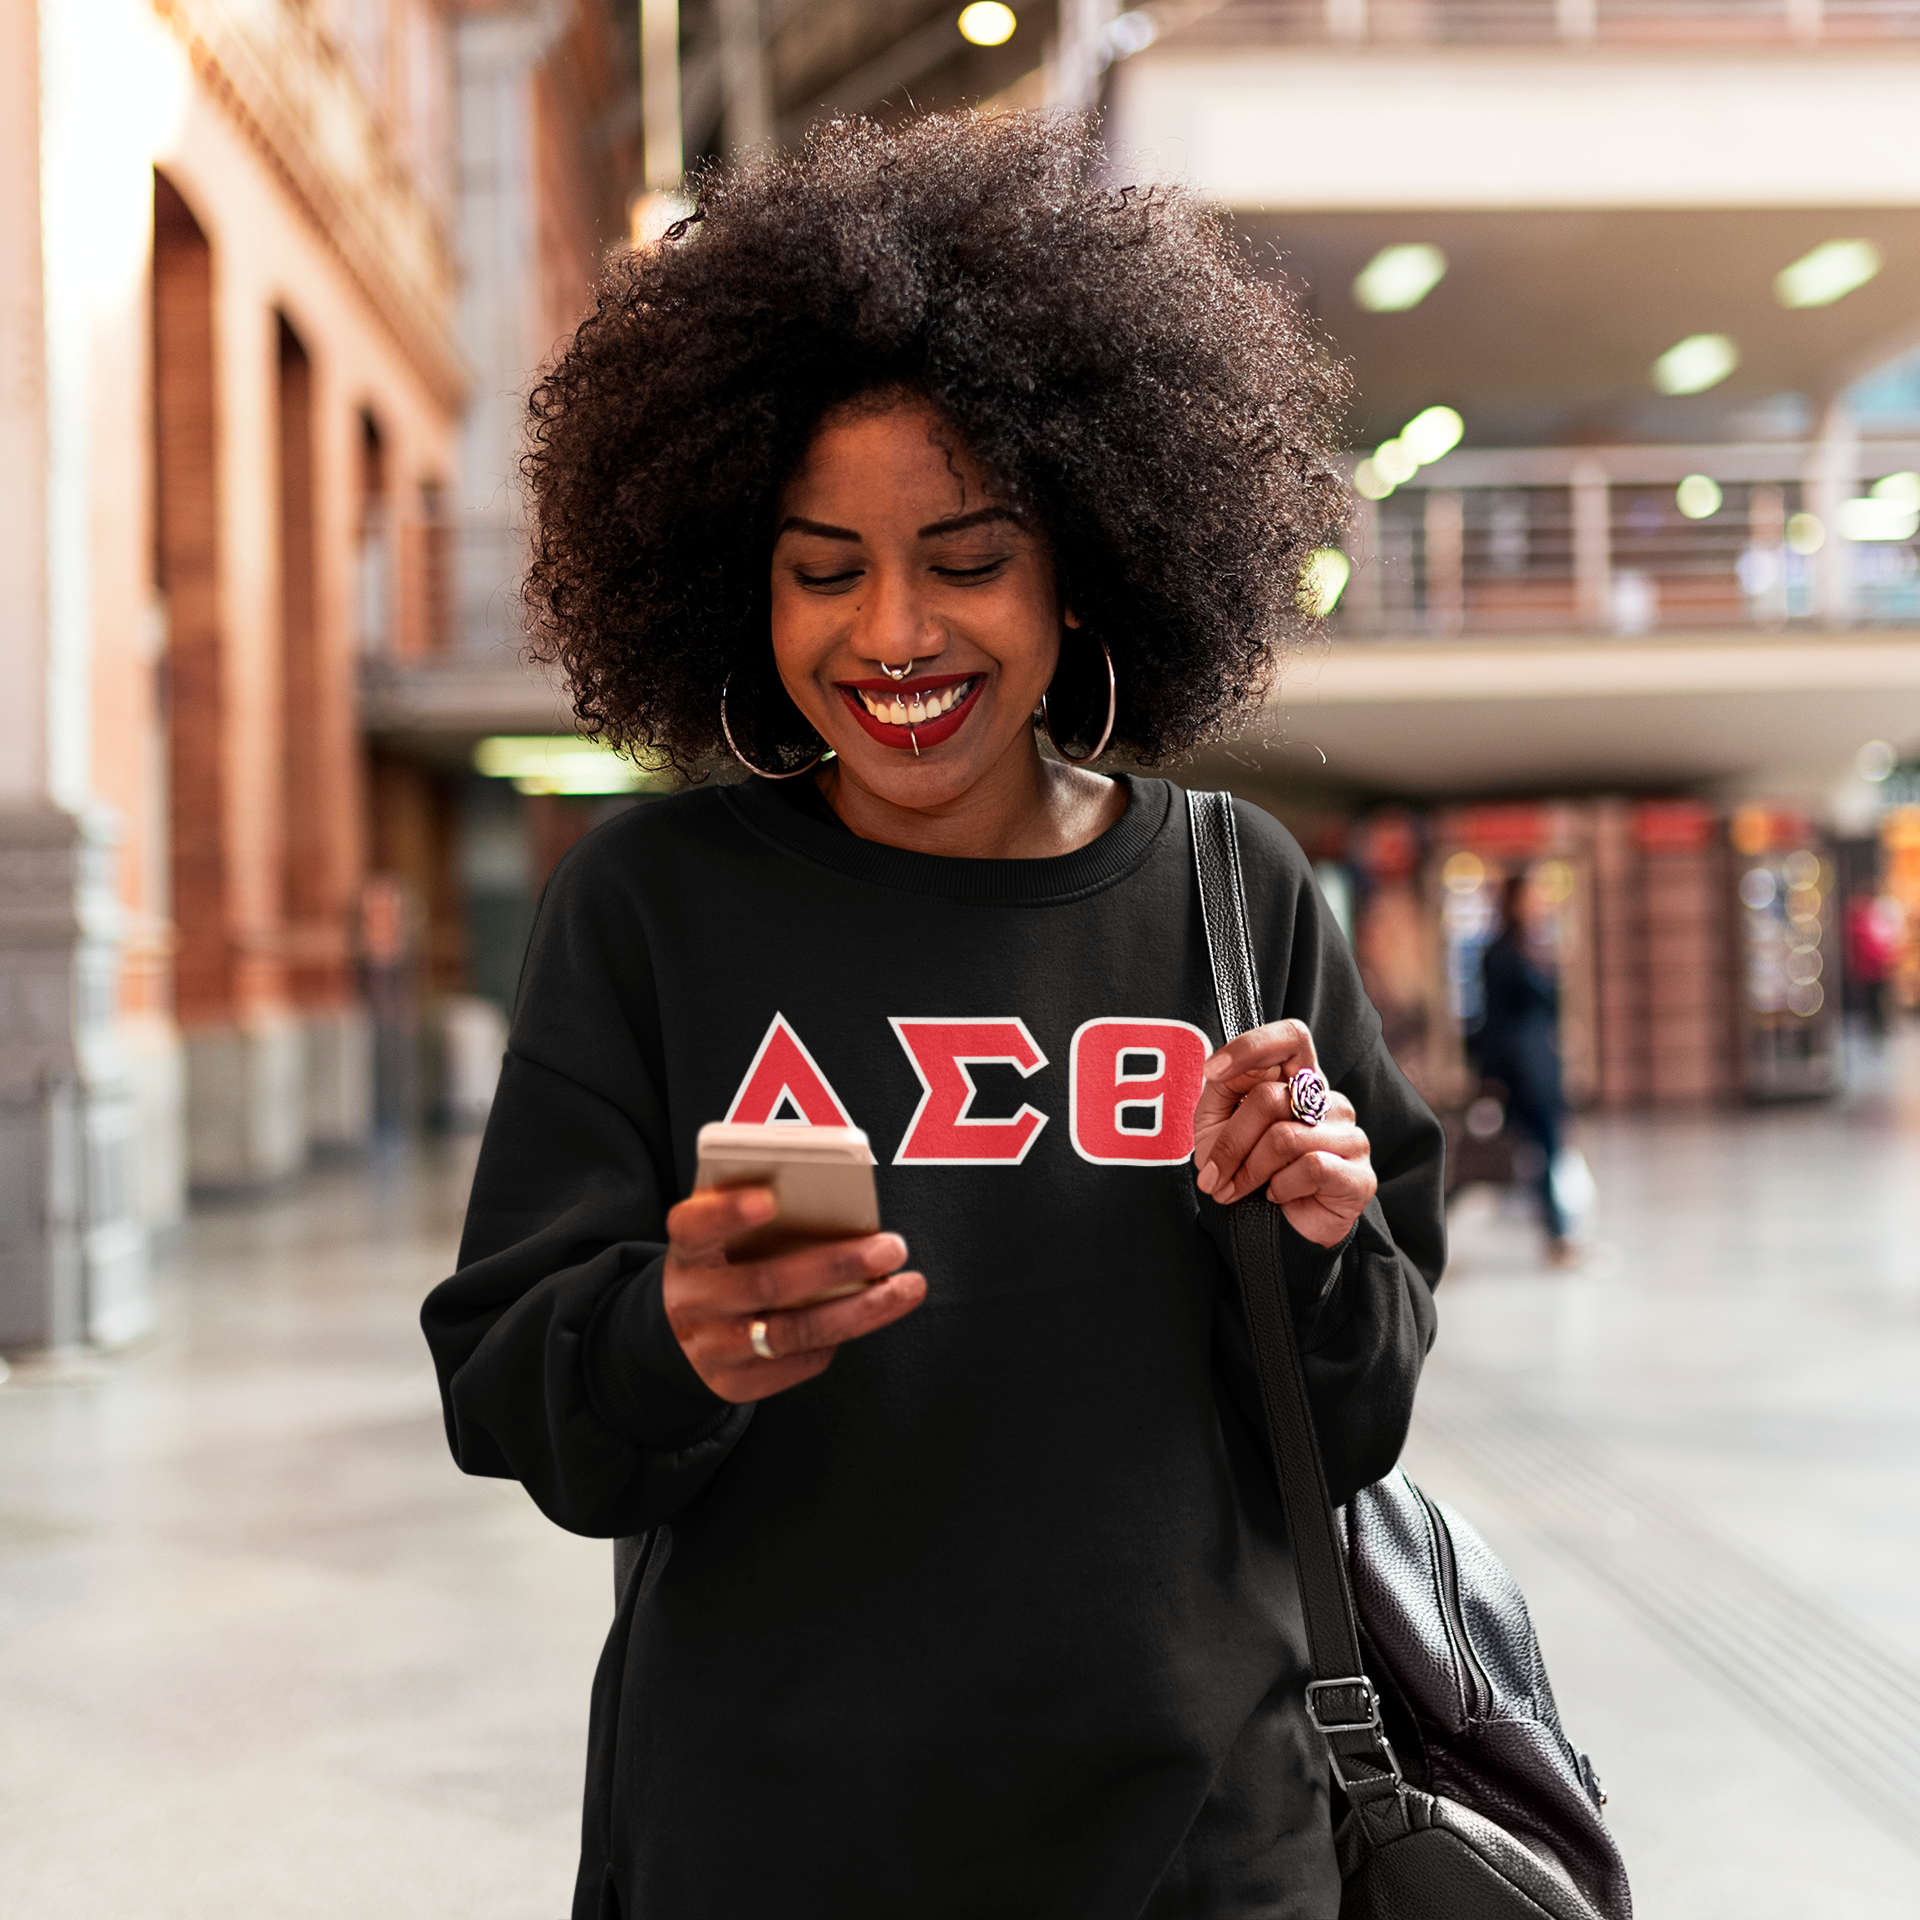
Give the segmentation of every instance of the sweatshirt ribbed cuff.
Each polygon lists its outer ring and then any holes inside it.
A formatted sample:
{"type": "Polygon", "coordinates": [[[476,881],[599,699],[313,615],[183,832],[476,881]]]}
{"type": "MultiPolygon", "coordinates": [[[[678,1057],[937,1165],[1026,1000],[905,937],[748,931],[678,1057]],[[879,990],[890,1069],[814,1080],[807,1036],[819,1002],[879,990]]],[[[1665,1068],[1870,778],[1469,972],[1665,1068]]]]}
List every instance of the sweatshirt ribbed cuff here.
{"type": "Polygon", "coordinates": [[[1309,1240],[1295,1229],[1282,1212],[1278,1221],[1295,1321],[1304,1336],[1325,1305],[1338,1277],[1341,1264],[1359,1226],[1358,1215],[1340,1241],[1329,1248],[1309,1240]]]}
{"type": "Polygon", "coordinates": [[[662,1288],[664,1256],[657,1257],[614,1288],[588,1324],[584,1360],[589,1399],[604,1421],[633,1443],[652,1452],[671,1452],[689,1447],[713,1432],[731,1408],[700,1379],[673,1333],[665,1312],[662,1288]]]}

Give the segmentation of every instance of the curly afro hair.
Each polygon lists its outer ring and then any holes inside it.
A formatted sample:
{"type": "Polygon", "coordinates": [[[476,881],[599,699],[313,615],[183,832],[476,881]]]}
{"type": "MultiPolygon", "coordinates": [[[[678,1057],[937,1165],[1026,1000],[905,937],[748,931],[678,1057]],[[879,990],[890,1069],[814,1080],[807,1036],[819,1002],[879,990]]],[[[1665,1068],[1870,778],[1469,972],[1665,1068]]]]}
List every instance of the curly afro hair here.
{"type": "Polygon", "coordinates": [[[534,656],[564,668],[583,728],[615,746],[651,752],[691,777],[719,752],[721,691],[730,673],[770,678],[768,579],[775,501],[825,414],[878,390],[911,389],[946,417],[1009,500],[1031,515],[1051,543],[1063,597],[1112,652],[1120,692],[1113,746],[1140,764],[1161,764],[1225,733],[1265,695],[1282,648],[1309,624],[1298,603],[1303,561],[1345,526],[1349,496],[1330,456],[1346,382],[1289,296],[1251,275],[1217,215],[1180,189],[1111,187],[1092,122],[1066,115],[962,113],[887,128],[855,119],[818,125],[797,154],[753,158],[699,179],[696,210],[656,247],[615,257],[578,332],[532,393],[527,478],[536,522],[526,597],[534,656]]]}

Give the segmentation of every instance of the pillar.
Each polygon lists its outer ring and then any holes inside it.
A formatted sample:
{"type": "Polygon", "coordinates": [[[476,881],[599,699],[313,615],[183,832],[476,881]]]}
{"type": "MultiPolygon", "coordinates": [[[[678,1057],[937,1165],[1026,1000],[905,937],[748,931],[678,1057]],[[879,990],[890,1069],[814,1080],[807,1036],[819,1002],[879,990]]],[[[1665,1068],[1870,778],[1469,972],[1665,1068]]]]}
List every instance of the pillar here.
{"type": "Polygon", "coordinates": [[[271,470],[233,477],[255,483],[228,486],[224,467],[241,439],[225,416],[230,405],[245,403],[226,357],[245,363],[234,328],[223,329],[217,356],[215,259],[209,238],[181,195],[156,173],[153,291],[157,583],[166,609],[177,1010],[187,1050],[187,1162],[192,1185],[205,1189],[245,1188],[281,1177],[300,1165],[306,1148],[304,1041],[286,1001],[278,879],[281,832],[279,675],[259,655],[280,626],[272,606],[255,608],[244,645],[233,617],[278,529],[254,523],[275,504],[271,470]]]}
{"type": "Polygon", "coordinates": [[[118,823],[91,795],[91,403],[96,175],[87,168],[78,51],[60,16],[19,5],[0,11],[0,285],[7,289],[0,363],[0,1351],[43,1351],[130,1339],[151,1323],[145,1235],[135,1211],[134,1112],[117,1034],[120,915],[113,882],[118,823]]]}

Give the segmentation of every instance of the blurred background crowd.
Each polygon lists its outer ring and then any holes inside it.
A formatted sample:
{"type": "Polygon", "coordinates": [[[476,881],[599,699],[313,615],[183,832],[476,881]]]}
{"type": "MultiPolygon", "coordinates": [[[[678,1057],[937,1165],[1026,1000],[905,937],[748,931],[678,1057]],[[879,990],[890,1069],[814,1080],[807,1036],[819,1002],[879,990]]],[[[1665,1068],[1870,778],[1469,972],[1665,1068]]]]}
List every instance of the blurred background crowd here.
{"type": "Polygon", "coordinates": [[[0,1348],[15,1368],[0,1404],[1,1815],[23,1913],[526,1913],[569,1873],[585,1683],[607,1604],[604,1552],[548,1530],[515,1491],[454,1481],[412,1316],[450,1256],[532,915],[553,864],[595,821],[658,796],[641,769],[574,736],[565,693],[520,660],[523,401],[613,249],[653,242],[705,159],[798,139],[815,116],[984,105],[1099,109],[1116,186],[1181,178],[1222,206],[1259,270],[1296,291],[1352,374],[1353,527],[1310,570],[1324,636],[1290,661],[1258,726],[1173,777],[1238,790],[1295,830],[1352,942],[1396,1056],[1448,1125],[1457,1250],[1412,1458],[1466,1484],[1551,1625],[1547,1648],[1600,1757],[1650,1914],[1909,1912],[1920,1755],[1913,1423],[1920,1173],[1920,0],[461,0],[0,0],[0,1348]],[[1541,1284],[1538,1211],[1585,1269],[1541,1284]]]}

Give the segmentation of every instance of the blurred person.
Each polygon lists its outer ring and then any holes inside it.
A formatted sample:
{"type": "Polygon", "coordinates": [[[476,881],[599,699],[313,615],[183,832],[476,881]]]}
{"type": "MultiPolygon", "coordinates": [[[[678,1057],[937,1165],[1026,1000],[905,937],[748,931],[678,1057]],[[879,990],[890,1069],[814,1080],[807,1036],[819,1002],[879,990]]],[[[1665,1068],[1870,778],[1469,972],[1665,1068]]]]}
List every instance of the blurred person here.
{"type": "Polygon", "coordinates": [[[1290,298],[1249,278],[1217,220],[1182,193],[1112,191],[1091,129],[1072,119],[1007,115],[820,127],[802,152],[706,175],[693,221],[608,268],[595,308],[533,398],[536,648],[565,664],[586,727],[695,775],[731,746],[752,777],[651,803],[593,831],[561,861],[540,908],[456,1271],[424,1308],[458,1464],[520,1481],[553,1521],[588,1536],[644,1536],[595,1682],[577,1916],[1209,1915],[1331,1920],[1340,1907],[1324,1749],[1303,1708],[1308,1655],[1238,1294],[1223,1257],[1227,1202],[1277,1206],[1312,1407],[1336,1500],[1383,1474],[1400,1453],[1444,1254],[1439,1127],[1397,1070],[1299,846],[1260,810],[1236,807],[1269,1025],[1220,1044],[1184,804],[1170,785],[1043,757],[1035,718],[1086,762],[1106,738],[1144,765],[1181,755],[1256,709],[1298,614],[1299,565],[1347,511],[1328,448],[1341,390],[1290,298]],[[883,1153],[882,1232],[760,1262],[729,1263],[724,1244],[774,1208],[766,1189],[689,1191],[700,1124],[743,1109],[759,1058],[779,1048],[760,1098],[864,1124],[883,1153]],[[1292,1101],[1303,1068],[1332,1083],[1322,1120],[1292,1101]],[[1106,1020],[1125,1035],[1090,1078],[1081,1049],[1106,1020]]]}
{"type": "Polygon", "coordinates": [[[1884,1040],[1888,1030],[1888,999],[1890,982],[1899,957],[1903,918],[1898,902],[1875,895],[1871,889],[1859,888],[1849,899],[1845,920],[1847,970],[1873,1039],[1884,1040]]]}
{"type": "Polygon", "coordinates": [[[1506,877],[1500,893],[1500,929],[1483,953],[1484,1015],[1477,1039],[1482,1072],[1505,1087],[1507,1113],[1542,1156],[1537,1184],[1550,1261],[1564,1265],[1576,1257],[1569,1220],[1556,1185],[1555,1172],[1562,1150],[1566,1114],[1558,1034],[1559,997],[1557,977],[1536,956],[1529,938],[1529,883],[1524,873],[1506,877]]]}

